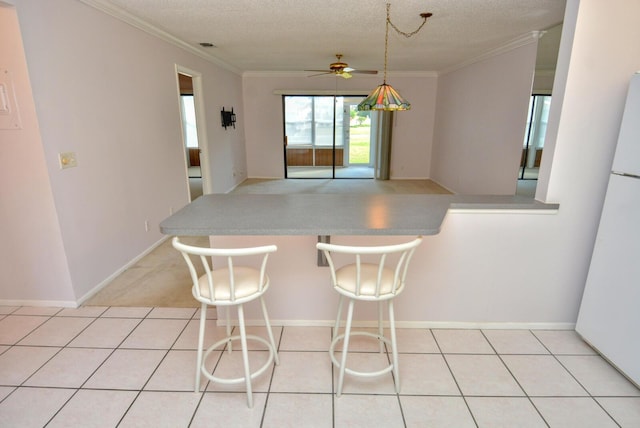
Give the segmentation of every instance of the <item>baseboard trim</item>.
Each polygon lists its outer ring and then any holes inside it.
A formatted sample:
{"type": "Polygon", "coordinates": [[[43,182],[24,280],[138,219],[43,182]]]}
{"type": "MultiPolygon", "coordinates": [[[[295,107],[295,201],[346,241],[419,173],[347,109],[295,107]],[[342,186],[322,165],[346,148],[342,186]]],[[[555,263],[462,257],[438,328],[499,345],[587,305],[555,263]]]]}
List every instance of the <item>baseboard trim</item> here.
{"type": "MultiPolygon", "coordinates": [[[[575,323],[547,322],[464,322],[414,321],[396,321],[396,328],[427,329],[478,329],[495,330],[499,329],[506,330],[575,330],[575,323]]],[[[311,327],[333,327],[336,320],[270,320],[272,326],[311,327]]],[[[353,321],[352,326],[355,328],[377,328],[377,321],[372,320],[370,321],[353,321]]],[[[264,321],[260,319],[245,320],[246,326],[264,326],[264,321]]],[[[226,326],[226,319],[217,319],[217,326],[226,326]]],[[[384,328],[389,328],[388,321],[383,323],[384,328]]],[[[232,325],[237,325],[237,320],[231,320],[232,325]]]]}
{"type": "Polygon", "coordinates": [[[78,307],[88,300],[113,281],[113,280],[135,264],[154,250],[159,246],[165,241],[171,237],[169,236],[164,236],[151,246],[108,277],[97,285],[84,295],[78,299],[76,307],[78,307]]]}
{"type": "Polygon", "coordinates": [[[37,307],[49,307],[70,308],[74,308],[74,309],[79,307],[78,303],[74,301],[42,300],[16,300],[0,299],[0,306],[14,306],[37,307]]]}

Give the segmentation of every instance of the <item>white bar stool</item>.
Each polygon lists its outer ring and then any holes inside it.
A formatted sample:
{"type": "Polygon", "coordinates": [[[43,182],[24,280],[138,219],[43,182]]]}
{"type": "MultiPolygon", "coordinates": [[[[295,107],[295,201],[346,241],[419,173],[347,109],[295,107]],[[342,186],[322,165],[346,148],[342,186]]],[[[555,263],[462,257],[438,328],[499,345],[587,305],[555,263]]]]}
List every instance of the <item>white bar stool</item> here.
{"type": "Polygon", "coordinates": [[[330,269],[333,287],[340,295],[338,310],[329,353],[333,363],[339,371],[337,396],[341,396],[345,373],[358,377],[376,377],[392,371],[396,392],[400,392],[400,383],[393,303],[393,299],[403,291],[409,263],[416,248],[423,241],[421,236],[409,242],[395,245],[373,246],[347,246],[318,242],[316,248],[324,252],[330,269]],[[377,371],[367,372],[359,371],[346,367],[350,336],[356,335],[369,336],[380,341],[380,351],[383,352],[383,344],[390,346],[392,353],[392,362],[386,367],[377,371]],[[362,331],[351,331],[354,305],[356,301],[378,302],[378,334],[362,331]],[[388,307],[390,338],[384,336],[382,321],[383,304],[386,300],[388,307]],[[345,297],[349,302],[344,333],[338,334],[342,311],[345,297]],[[338,253],[347,254],[353,262],[337,267],[333,255],[338,253]],[[342,353],[340,362],[335,356],[335,348],[339,340],[343,340],[342,353]]]}
{"type": "Polygon", "coordinates": [[[201,374],[213,382],[224,384],[235,384],[244,382],[246,386],[248,408],[253,407],[251,380],[265,372],[274,361],[277,366],[279,361],[265,303],[262,296],[269,287],[270,283],[266,270],[268,256],[277,250],[276,245],[233,249],[215,249],[190,246],[180,242],[178,237],[174,237],[172,241],[173,247],[181,252],[188,266],[193,283],[192,292],[195,299],[201,302],[200,321],[195,382],[195,392],[199,392],[201,374]],[[227,344],[229,352],[231,352],[231,343],[240,339],[244,366],[244,377],[230,379],[220,378],[207,371],[205,364],[207,357],[221,345],[227,344]],[[203,346],[205,330],[206,312],[208,306],[222,306],[227,307],[226,337],[210,346],[204,353],[203,346]],[[246,335],[243,304],[256,299],[260,300],[269,342],[260,336],[246,335]],[[248,362],[247,339],[257,341],[267,346],[269,355],[266,363],[252,373],[248,362]],[[237,265],[234,260],[248,256],[262,256],[259,268],[237,265]],[[240,334],[231,336],[230,307],[237,307],[240,334]],[[202,264],[205,274],[199,277],[195,266],[202,264]]]}

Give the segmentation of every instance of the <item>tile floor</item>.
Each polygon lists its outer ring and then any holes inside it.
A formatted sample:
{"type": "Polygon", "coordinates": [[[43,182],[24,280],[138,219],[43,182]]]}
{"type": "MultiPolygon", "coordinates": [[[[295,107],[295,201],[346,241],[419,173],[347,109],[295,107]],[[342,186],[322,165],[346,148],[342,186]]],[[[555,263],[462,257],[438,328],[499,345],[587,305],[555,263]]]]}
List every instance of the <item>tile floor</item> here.
{"type": "MultiPolygon", "coordinates": [[[[0,427],[188,427],[397,427],[635,427],[640,427],[640,390],[626,380],[571,331],[399,329],[401,394],[394,393],[391,375],[364,381],[346,377],[344,394],[339,399],[332,394],[336,381],[327,350],[330,342],[330,327],[276,327],[274,332],[279,348],[280,364],[254,381],[254,407],[248,410],[243,388],[206,385],[205,393],[192,392],[198,315],[195,308],[91,307],[77,309],[0,307],[0,427]]],[[[376,353],[377,346],[361,337],[355,341],[351,363],[371,368],[386,362],[386,354],[376,353]]],[[[240,368],[240,352],[226,353],[215,352],[210,364],[216,364],[216,373],[235,374],[240,368]]],[[[207,338],[211,342],[223,332],[211,319],[207,338]]],[[[256,364],[267,354],[254,345],[250,359],[256,364]]]]}

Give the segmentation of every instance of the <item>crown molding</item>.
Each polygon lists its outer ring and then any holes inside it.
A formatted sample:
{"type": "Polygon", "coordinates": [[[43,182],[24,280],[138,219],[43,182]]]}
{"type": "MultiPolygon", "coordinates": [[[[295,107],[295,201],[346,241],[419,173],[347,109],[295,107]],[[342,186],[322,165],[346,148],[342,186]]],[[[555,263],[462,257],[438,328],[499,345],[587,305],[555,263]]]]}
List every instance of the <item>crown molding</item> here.
{"type": "MultiPolygon", "coordinates": [[[[309,77],[311,72],[297,71],[246,71],[241,73],[243,77],[309,77]]],[[[387,71],[387,77],[394,77],[403,78],[417,77],[421,78],[428,77],[436,77],[438,76],[437,72],[431,71],[403,71],[397,72],[387,71]]],[[[381,80],[382,72],[377,75],[360,75],[352,78],[361,79],[365,78],[369,79],[373,79],[377,78],[381,80]]]]}
{"type": "Polygon", "coordinates": [[[163,40],[175,46],[236,74],[241,74],[240,70],[212,55],[203,52],[194,46],[175,36],[143,20],[121,8],[102,0],[78,0],[81,2],[132,26],[163,40]]]}
{"type": "Polygon", "coordinates": [[[544,35],[547,31],[532,31],[512,40],[497,48],[488,51],[476,57],[470,59],[448,68],[438,71],[439,76],[444,75],[457,70],[468,66],[508,52],[535,42],[544,35]]]}

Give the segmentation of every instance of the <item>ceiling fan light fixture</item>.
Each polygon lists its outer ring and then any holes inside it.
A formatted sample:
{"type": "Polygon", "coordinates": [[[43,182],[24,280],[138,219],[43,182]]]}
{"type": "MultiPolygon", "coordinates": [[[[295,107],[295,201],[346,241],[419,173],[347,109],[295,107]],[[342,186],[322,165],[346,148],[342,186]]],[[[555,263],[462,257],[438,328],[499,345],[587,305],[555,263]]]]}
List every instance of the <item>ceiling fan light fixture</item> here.
{"type": "Polygon", "coordinates": [[[421,13],[420,16],[423,20],[422,24],[414,31],[410,33],[406,33],[399,30],[390,20],[390,9],[391,5],[387,2],[386,7],[386,27],[385,40],[384,63],[384,76],[383,83],[374,89],[357,107],[357,111],[368,111],[372,110],[385,111],[400,111],[409,110],[411,107],[410,103],[403,98],[395,89],[386,83],[387,71],[388,43],[389,26],[391,25],[398,33],[408,38],[418,33],[425,24],[428,18],[432,16],[432,13],[421,13]]]}

